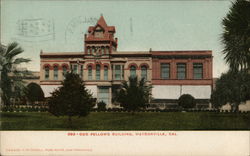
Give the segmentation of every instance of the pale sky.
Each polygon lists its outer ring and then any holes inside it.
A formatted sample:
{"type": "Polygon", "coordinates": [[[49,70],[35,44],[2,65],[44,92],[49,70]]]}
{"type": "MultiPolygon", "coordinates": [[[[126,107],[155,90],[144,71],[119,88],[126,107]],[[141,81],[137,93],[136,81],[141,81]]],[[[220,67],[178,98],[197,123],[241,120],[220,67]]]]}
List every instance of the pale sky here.
{"type": "Polygon", "coordinates": [[[40,63],[39,53],[41,49],[45,52],[79,52],[83,51],[83,37],[87,30],[88,26],[93,25],[102,13],[107,23],[107,24],[116,27],[116,37],[118,37],[118,51],[147,51],[151,48],[154,50],[213,50],[213,76],[217,77],[223,72],[227,70],[222,53],[222,45],[220,41],[220,35],[223,29],[221,23],[222,19],[227,13],[231,5],[231,1],[227,0],[219,1],[212,0],[208,1],[204,0],[199,0],[187,1],[189,0],[173,1],[166,0],[158,1],[98,1],[70,0],[72,1],[60,0],[53,1],[45,0],[1,0],[1,40],[2,44],[7,44],[16,40],[25,51],[23,56],[27,58],[31,58],[32,62],[24,66],[31,70],[39,71],[40,63]]]}

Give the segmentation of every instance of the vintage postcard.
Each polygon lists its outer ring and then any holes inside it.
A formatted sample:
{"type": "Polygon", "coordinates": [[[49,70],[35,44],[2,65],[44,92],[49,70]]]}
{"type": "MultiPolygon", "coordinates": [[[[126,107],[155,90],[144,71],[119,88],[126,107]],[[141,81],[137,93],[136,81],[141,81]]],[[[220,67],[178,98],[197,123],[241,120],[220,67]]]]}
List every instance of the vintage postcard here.
{"type": "Polygon", "coordinates": [[[250,63],[249,55],[250,45],[250,0],[140,0],[136,1],[128,0],[96,0],[92,1],[84,0],[1,0],[0,49],[0,155],[6,156],[47,155],[115,155],[159,155],[163,156],[167,155],[250,156],[250,77],[249,73],[250,63]]]}

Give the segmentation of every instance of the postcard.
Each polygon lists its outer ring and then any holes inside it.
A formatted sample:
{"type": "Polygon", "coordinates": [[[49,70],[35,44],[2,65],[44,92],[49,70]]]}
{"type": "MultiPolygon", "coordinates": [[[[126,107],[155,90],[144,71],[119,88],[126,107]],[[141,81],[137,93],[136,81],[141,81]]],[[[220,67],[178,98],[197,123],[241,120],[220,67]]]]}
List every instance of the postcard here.
{"type": "Polygon", "coordinates": [[[45,0],[1,0],[0,63],[0,128],[0,155],[93,155],[163,155],[200,155],[215,156],[220,155],[245,156],[250,155],[250,106],[249,43],[250,2],[246,0],[211,0],[185,0],[137,1],[123,0],[115,1],[103,0],[99,1],[77,0],[68,1],[64,0],[49,1],[45,0]]]}

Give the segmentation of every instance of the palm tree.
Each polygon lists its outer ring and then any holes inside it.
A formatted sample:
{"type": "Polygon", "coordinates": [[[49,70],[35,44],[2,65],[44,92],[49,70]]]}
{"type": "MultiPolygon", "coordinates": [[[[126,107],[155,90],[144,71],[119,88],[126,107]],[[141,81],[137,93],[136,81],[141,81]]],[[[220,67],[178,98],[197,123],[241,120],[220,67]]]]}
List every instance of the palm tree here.
{"type": "Polygon", "coordinates": [[[236,0],[232,5],[229,12],[225,18],[223,19],[222,23],[224,30],[224,31],[221,37],[222,37],[222,42],[224,45],[223,54],[225,55],[224,58],[227,64],[229,64],[231,70],[236,71],[237,71],[250,68],[250,1],[244,0],[236,0]]]}
{"type": "Polygon", "coordinates": [[[133,111],[133,112],[142,108],[145,108],[150,99],[151,95],[151,91],[152,87],[151,85],[147,85],[145,79],[143,78],[139,80],[138,79],[137,77],[129,77],[129,81],[128,82],[126,81],[123,82],[120,90],[117,95],[116,100],[118,102],[122,105],[121,106],[128,110],[133,111]]]}
{"type": "Polygon", "coordinates": [[[18,94],[14,92],[14,89],[20,94],[23,90],[24,86],[24,84],[22,80],[22,76],[29,74],[31,73],[26,70],[27,71],[17,71],[16,66],[22,63],[26,63],[32,60],[28,59],[22,58],[15,58],[24,51],[23,50],[16,42],[12,42],[14,43],[11,43],[6,47],[2,45],[0,47],[0,79],[1,97],[3,101],[4,105],[9,106],[11,97],[18,95],[18,94]]]}

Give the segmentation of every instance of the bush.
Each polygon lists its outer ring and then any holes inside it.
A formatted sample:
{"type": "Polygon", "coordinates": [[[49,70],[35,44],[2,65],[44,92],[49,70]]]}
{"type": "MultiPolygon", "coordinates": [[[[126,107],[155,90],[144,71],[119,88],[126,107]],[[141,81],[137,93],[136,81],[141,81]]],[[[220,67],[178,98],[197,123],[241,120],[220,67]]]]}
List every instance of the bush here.
{"type": "Polygon", "coordinates": [[[101,101],[97,103],[97,107],[99,108],[96,108],[100,111],[105,111],[106,109],[106,103],[103,101],[101,101]]]}
{"type": "Polygon", "coordinates": [[[194,108],[196,106],[196,102],[194,97],[192,95],[188,94],[183,94],[183,96],[182,94],[178,100],[179,107],[180,105],[181,107],[186,109],[189,108],[194,108]]]}

